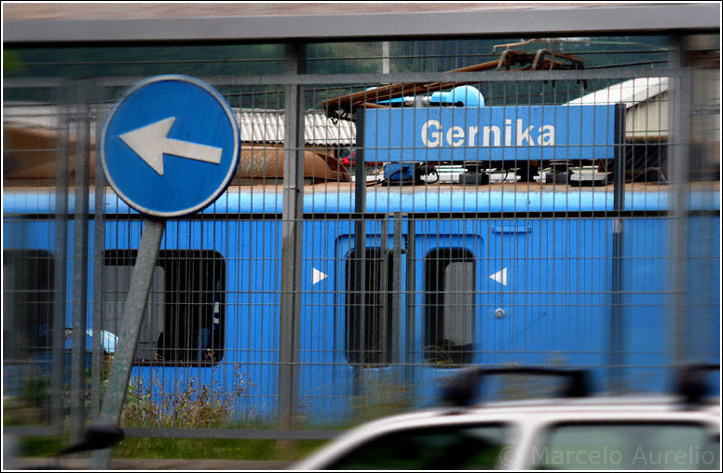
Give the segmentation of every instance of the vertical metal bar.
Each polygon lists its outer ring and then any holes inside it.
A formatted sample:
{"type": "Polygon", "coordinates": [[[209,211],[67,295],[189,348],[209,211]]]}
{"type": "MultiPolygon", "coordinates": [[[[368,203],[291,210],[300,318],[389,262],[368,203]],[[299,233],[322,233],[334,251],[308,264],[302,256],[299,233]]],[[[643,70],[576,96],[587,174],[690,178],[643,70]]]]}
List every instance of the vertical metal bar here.
{"type": "MultiPolygon", "coordinates": [[[[401,308],[401,291],[402,286],[401,282],[402,238],[402,216],[401,212],[395,212],[393,224],[393,258],[392,263],[393,267],[392,298],[393,330],[393,362],[399,367],[403,361],[402,353],[401,334],[402,327],[401,320],[402,315],[401,308]]],[[[401,374],[399,380],[401,382],[401,374]]]]}
{"type": "Polygon", "coordinates": [[[609,355],[610,373],[610,387],[613,392],[619,391],[623,386],[623,378],[622,373],[624,360],[623,345],[624,341],[623,300],[623,250],[624,240],[623,231],[624,223],[621,212],[624,210],[626,157],[624,145],[625,137],[625,105],[617,104],[615,108],[615,120],[614,143],[615,147],[614,170],[613,206],[615,215],[613,219],[612,258],[612,294],[609,355]]]}
{"type": "Polygon", "coordinates": [[[52,391],[55,395],[51,397],[51,424],[62,431],[64,414],[65,370],[65,360],[64,337],[66,318],[67,260],[69,167],[70,151],[68,146],[69,124],[69,117],[67,103],[67,97],[68,91],[66,87],[61,87],[59,101],[62,105],[58,126],[58,141],[56,145],[56,204],[55,227],[55,257],[54,280],[53,332],[52,341],[53,350],[52,373],[52,391]]]}
{"type": "MultiPolygon", "coordinates": [[[[165,220],[146,219],[144,225],[138,252],[123,310],[122,323],[118,324],[118,340],[115,354],[101,410],[98,419],[98,423],[118,425],[128,387],[129,378],[145,311],[162,238],[165,227],[165,220]]],[[[105,449],[94,456],[96,468],[107,469],[110,456],[110,449],[105,449]]]]}
{"type": "Polygon", "coordinates": [[[380,332],[379,332],[381,348],[381,363],[386,363],[388,359],[388,355],[396,350],[395,345],[389,346],[387,343],[388,331],[388,318],[390,309],[392,310],[391,314],[395,318],[395,312],[393,312],[393,307],[389,307],[389,298],[388,296],[389,286],[388,282],[390,277],[389,257],[395,257],[388,252],[389,220],[385,218],[381,221],[380,256],[380,270],[378,276],[380,280],[379,289],[379,294],[381,305],[381,310],[379,313],[380,332]]]}
{"type": "MultiPolygon", "coordinates": [[[[73,333],[72,358],[71,399],[71,438],[74,442],[78,442],[82,439],[85,420],[86,364],[86,346],[85,342],[87,321],[88,220],[89,202],[89,172],[90,132],[89,109],[86,102],[81,107],[76,123],[75,162],[74,255],[73,298],[73,333]]],[[[78,83],[77,93],[82,94],[83,87],[78,83]]],[[[80,102],[85,102],[86,96],[78,97],[80,102]]]]}
{"type": "Polygon", "coordinates": [[[382,74],[390,74],[390,45],[388,41],[382,41],[382,74]]]}
{"type": "MultiPolygon", "coordinates": [[[[365,168],[364,145],[364,110],[362,109],[356,113],[356,153],[355,176],[355,213],[364,213],[366,209],[366,185],[365,168]]],[[[357,248],[364,248],[361,246],[357,245],[357,248]]],[[[357,231],[357,236],[360,234],[357,231]]]]}
{"type": "MultiPolygon", "coordinates": [[[[359,271],[355,278],[356,286],[351,289],[357,296],[359,302],[358,313],[360,314],[359,321],[360,326],[357,332],[363,341],[363,326],[366,316],[365,304],[366,270],[365,266],[366,252],[366,223],[364,215],[366,211],[366,186],[364,148],[364,110],[356,112],[356,144],[355,187],[355,212],[358,217],[355,223],[355,235],[354,254],[358,265],[359,271]]],[[[355,397],[361,392],[361,369],[359,363],[354,363],[352,369],[352,392],[355,397]]]]}
{"type": "Polygon", "coordinates": [[[415,266],[416,262],[415,255],[416,248],[415,237],[415,232],[416,228],[415,221],[410,218],[407,222],[406,278],[406,318],[405,363],[406,367],[405,374],[405,385],[411,388],[406,391],[411,392],[415,391],[414,387],[415,379],[414,367],[416,346],[415,343],[415,333],[416,329],[415,320],[415,299],[416,295],[415,286],[416,282],[415,275],[415,266]]]}
{"type": "Polygon", "coordinates": [[[685,64],[684,59],[686,37],[674,36],[671,40],[671,50],[669,60],[670,66],[680,70],[679,78],[669,80],[669,128],[668,157],[671,225],[670,223],[670,291],[672,295],[670,314],[672,319],[668,325],[671,329],[671,363],[676,364],[683,362],[686,356],[684,336],[687,298],[685,293],[687,285],[688,224],[687,219],[689,188],[689,170],[690,156],[689,152],[691,91],[691,82],[690,71],[684,68],[685,64]]]}
{"type": "MultiPolygon", "coordinates": [[[[304,87],[298,84],[290,84],[285,89],[285,131],[282,222],[281,291],[279,356],[278,407],[280,427],[285,430],[294,426],[298,399],[298,384],[300,325],[302,234],[304,158],[304,118],[305,114],[304,87]]],[[[305,73],[306,46],[302,44],[289,44],[286,48],[286,74],[292,77],[305,73]]]]}
{"type": "Polygon", "coordinates": [[[94,227],[93,276],[93,351],[91,381],[91,419],[95,419],[100,415],[102,382],[103,352],[101,330],[103,329],[102,324],[103,273],[104,263],[103,258],[105,239],[104,207],[105,203],[105,179],[103,167],[100,159],[95,159],[95,179],[94,186],[95,190],[94,215],[93,223],[94,227]]]}

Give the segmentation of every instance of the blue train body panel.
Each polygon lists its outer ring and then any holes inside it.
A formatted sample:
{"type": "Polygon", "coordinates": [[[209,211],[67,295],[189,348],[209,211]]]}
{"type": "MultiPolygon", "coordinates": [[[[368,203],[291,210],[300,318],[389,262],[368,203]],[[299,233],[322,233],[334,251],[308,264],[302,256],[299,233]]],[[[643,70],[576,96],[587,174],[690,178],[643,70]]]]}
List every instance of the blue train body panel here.
{"type": "MultiPolygon", "coordinates": [[[[304,196],[299,391],[301,405],[309,420],[323,421],[346,418],[353,410],[355,395],[373,395],[377,386],[388,383],[415,390],[412,397],[421,406],[435,399],[438,381],[457,371],[432,362],[424,349],[427,283],[424,264],[441,250],[472,256],[474,272],[473,356],[469,363],[489,365],[522,364],[590,367],[597,388],[609,388],[614,219],[605,216],[613,210],[612,192],[596,189],[564,192],[479,191],[413,192],[391,189],[367,194],[367,212],[378,214],[402,213],[402,242],[398,321],[394,319],[396,339],[390,362],[366,365],[350,363],[348,349],[349,259],[355,244],[354,201],[353,190],[308,193],[304,196]],[[404,289],[410,271],[414,271],[414,288],[404,289]],[[414,234],[414,250],[407,248],[408,234],[414,234]]],[[[231,190],[199,215],[167,222],[161,249],[215,250],[223,257],[226,273],[223,358],[214,366],[134,366],[133,375],[155,380],[155,393],[174,393],[191,380],[223,387],[247,416],[273,416],[277,410],[281,255],[281,192],[231,190]]],[[[625,209],[634,212],[624,219],[622,326],[624,337],[624,381],[630,389],[659,391],[668,388],[667,371],[671,361],[669,217],[634,214],[635,210],[667,211],[668,192],[628,192],[625,197],[625,209]]],[[[686,334],[697,341],[700,356],[719,357],[720,308],[716,290],[720,287],[719,216],[703,215],[689,218],[690,238],[704,238],[703,244],[691,246],[691,264],[699,277],[690,277],[689,293],[696,293],[698,283],[707,288],[688,317],[688,330],[704,319],[711,330],[686,334]]],[[[40,249],[55,253],[55,196],[7,190],[4,196],[4,249],[40,249]]],[[[105,249],[137,249],[143,221],[119,199],[110,194],[106,198],[105,249]]],[[[394,217],[388,216],[386,225],[375,219],[364,222],[366,245],[370,250],[394,247],[394,217]]],[[[691,209],[718,209],[719,191],[692,192],[691,209]]],[[[72,256],[68,265],[67,299],[72,300],[72,256]]],[[[69,220],[68,255],[73,255],[74,221],[69,220]]],[[[93,268],[90,264],[88,300],[93,301],[93,268]]],[[[89,249],[94,246],[94,220],[90,220],[89,249]]]]}

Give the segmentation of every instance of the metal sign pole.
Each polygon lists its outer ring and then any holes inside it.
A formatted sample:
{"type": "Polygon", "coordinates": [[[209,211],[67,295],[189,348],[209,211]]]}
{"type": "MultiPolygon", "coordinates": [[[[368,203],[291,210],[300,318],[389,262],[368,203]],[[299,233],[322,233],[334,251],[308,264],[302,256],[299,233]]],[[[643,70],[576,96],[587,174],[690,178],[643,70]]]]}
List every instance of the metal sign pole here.
{"type": "MultiPolygon", "coordinates": [[[[118,425],[127,390],[130,374],[152,281],[153,272],[156,264],[161,241],[165,227],[165,220],[146,219],[134,268],[131,278],[129,291],[127,295],[121,323],[119,325],[118,341],[107,387],[98,419],[98,424],[109,424],[118,425]]],[[[97,468],[107,469],[110,458],[110,449],[106,449],[99,452],[95,457],[97,468]]]]}
{"type": "MultiPolygon", "coordinates": [[[[119,328],[120,332],[106,392],[97,422],[104,425],[118,426],[132,367],[166,219],[182,216],[201,211],[213,203],[226,189],[236,173],[240,145],[238,125],[232,109],[223,96],[210,85],[198,79],[177,75],[163,75],[145,79],[135,84],[115,103],[106,120],[99,141],[99,152],[108,183],[129,206],[147,216],[119,328]],[[173,166],[165,166],[165,160],[175,162],[173,166]]],[[[106,449],[94,457],[96,467],[107,468],[111,450],[106,449]]]]}

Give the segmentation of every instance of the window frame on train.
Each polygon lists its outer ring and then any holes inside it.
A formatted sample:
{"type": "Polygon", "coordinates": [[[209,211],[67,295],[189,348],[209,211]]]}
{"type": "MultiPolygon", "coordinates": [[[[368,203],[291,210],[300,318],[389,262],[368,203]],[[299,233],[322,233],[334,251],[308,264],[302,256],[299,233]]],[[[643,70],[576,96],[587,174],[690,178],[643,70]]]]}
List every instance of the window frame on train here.
{"type": "Polygon", "coordinates": [[[4,337],[3,358],[15,358],[21,353],[49,352],[52,348],[52,339],[55,293],[55,255],[48,250],[40,249],[3,249],[3,333],[12,332],[12,336],[4,337]]]}
{"type": "Polygon", "coordinates": [[[476,268],[474,255],[469,249],[457,247],[450,248],[436,248],[427,253],[424,259],[424,322],[423,326],[424,358],[427,363],[435,367],[453,367],[472,363],[473,359],[475,320],[475,300],[476,268]],[[451,265],[459,263],[471,265],[471,276],[458,278],[453,288],[449,288],[446,281],[452,276],[449,270],[451,265]],[[469,342],[462,344],[454,343],[449,332],[453,332],[456,339],[460,336],[469,337],[469,342]],[[450,320],[451,309],[455,309],[459,320],[450,320]],[[453,304],[448,303],[453,300],[453,304]]]}
{"type": "Polygon", "coordinates": [[[345,321],[345,357],[349,364],[371,365],[376,367],[387,366],[392,362],[393,316],[392,310],[393,288],[393,270],[394,255],[392,251],[379,248],[365,248],[363,257],[358,259],[355,248],[348,255],[345,262],[346,278],[345,321]],[[359,266],[365,265],[365,283],[360,293],[354,288],[361,273],[359,266]],[[364,313],[360,313],[362,297],[364,313]]]}
{"type": "MultiPolygon", "coordinates": [[[[160,250],[147,306],[134,360],[134,365],[190,366],[214,366],[223,359],[225,348],[225,327],[226,261],[217,250],[175,249],[171,250],[160,250]]],[[[128,289],[132,267],[135,263],[137,250],[109,249],[104,251],[103,260],[103,326],[113,332],[117,325],[128,289]]]]}

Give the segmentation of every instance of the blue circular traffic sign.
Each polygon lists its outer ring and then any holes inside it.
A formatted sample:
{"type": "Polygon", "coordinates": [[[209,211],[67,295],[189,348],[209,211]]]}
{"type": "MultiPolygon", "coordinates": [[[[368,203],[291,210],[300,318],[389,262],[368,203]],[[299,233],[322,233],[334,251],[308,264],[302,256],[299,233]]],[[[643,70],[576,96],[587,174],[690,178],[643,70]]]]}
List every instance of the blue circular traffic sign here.
{"type": "Polygon", "coordinates": [[[236,118],[228,103],[213,87],[198,79],[179,75],[164,75],[143,80],[130,88],[112,108],[105,122],[99,142],[99,152],[108,182],[122,199],[132,207],[145,214],[160,217],[176,217],[199,211],[211,204],[223,193],[235,174],[238,163],[240,140],[236,118]]]}

